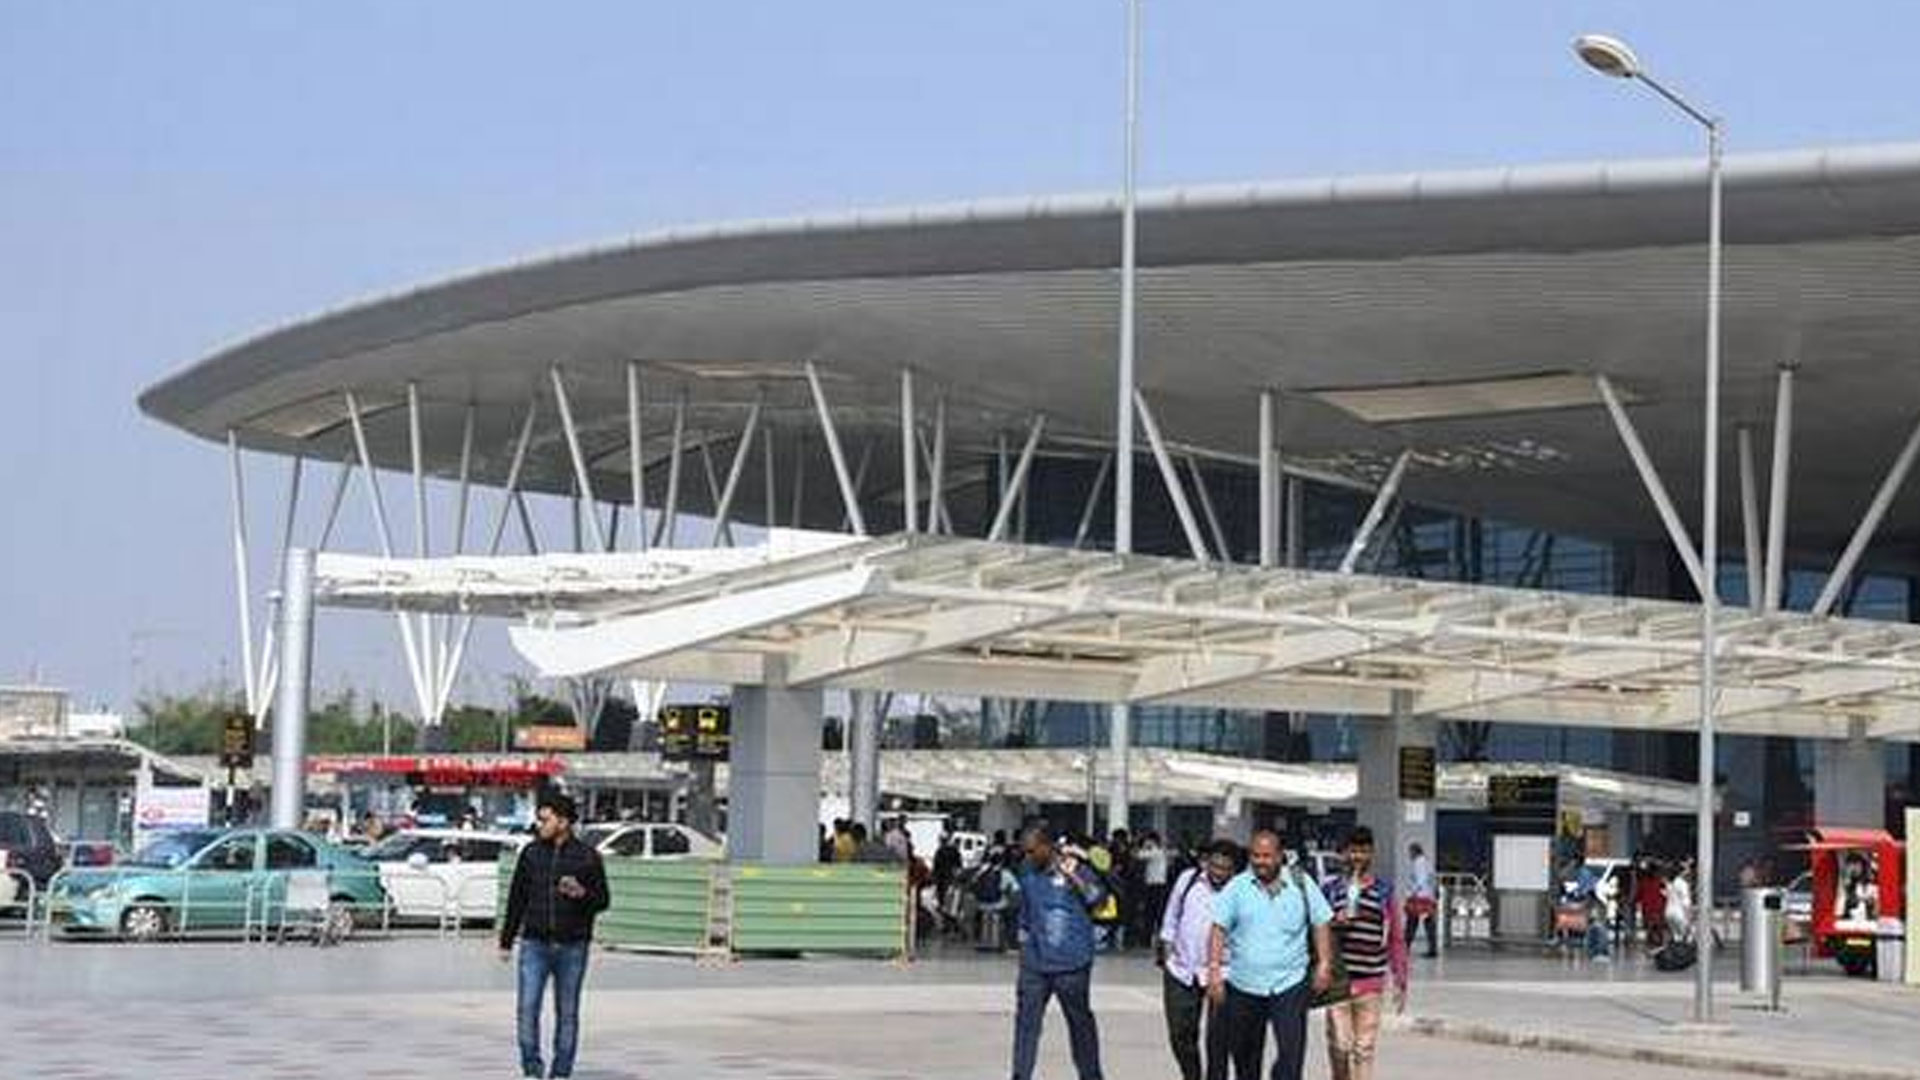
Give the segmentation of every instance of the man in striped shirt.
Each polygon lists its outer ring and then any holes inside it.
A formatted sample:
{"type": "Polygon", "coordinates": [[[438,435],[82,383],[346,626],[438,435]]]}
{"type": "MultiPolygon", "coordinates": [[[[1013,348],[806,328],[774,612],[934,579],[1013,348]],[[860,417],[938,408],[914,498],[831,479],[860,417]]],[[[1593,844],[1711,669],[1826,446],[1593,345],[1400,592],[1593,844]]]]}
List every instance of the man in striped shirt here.
{"type": "Polygon", "coordinates": [[[1401,928],[1401,914],[1391,885],[1373,874],[1374,840],[1371,830],[1363,826],[1353,829],[1346,843],[1347,874],[1322,884],[1333,911],[1333,935],[1350,981],[1351,993],[1346,1000],[1327,1006],[1327,1041],[1333,1080],[1372,1080],[1385,994],[1391,985],[1396,1012],[1404,1010],[1408,980],[1407,943],[1401,928]]]}

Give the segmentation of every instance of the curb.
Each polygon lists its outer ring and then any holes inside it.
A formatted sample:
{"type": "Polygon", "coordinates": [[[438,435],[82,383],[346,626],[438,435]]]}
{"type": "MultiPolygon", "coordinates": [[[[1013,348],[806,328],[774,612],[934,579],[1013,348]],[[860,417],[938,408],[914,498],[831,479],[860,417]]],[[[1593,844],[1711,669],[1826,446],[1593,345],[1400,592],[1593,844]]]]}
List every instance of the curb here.
{"type": "Polygon", "coordinates": [[[1709,1069],[1790,1080],[1920,1080],[1920,1072],[1785,1060],[1775,1057],[1746,1056],[1713,1049],[1651,1045],[1645,1042],[1603,1039],[1591,1036],[1511,1029],[1441,1017],[1412,1017],[1401,1026],[1405,1031],[1426,1037],[1486,1045],[1697,1069],[1709,1069]]]}

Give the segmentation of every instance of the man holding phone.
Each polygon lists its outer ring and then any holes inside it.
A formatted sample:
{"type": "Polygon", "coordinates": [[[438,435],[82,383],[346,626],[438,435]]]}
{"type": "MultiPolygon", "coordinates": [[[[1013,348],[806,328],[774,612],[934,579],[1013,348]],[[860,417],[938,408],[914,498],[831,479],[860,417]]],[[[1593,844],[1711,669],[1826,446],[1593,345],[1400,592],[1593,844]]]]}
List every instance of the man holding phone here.
{"type": "Polygon", "coordinates": [[[571,798],[557,793],[541,797],[536,812],[537,839],[520,852],[511,883],[499,940],[501,960],[510,960],[516,937],[520,942],[518,974],[517,1030],[523,1077],[571,1077],[578,1043],[580,1000],[595,916],[609,907],[610,897],[600,854],[573,835],[578,810],[571,798]],[[540,1020],[548,981],[554,986],[555,1030],[550,1074],[542,1071],[540,1020]]]}
{"type": "Polygon", "coordinates": [[[1094,959],[1094,927],[1089,911],[1107,897],[1107,888],[1077,846],[1059,846],[1044,826],[1028,827],[1022,837],[1025,858],[1018,879],[1018,902],[1022,944],[1017,986],[1012,1080],[1032,1080],[1044,1016],[1049,999],[1058,999],[1067,1022],[1071,1054],[1079,1080],[1102,1080],[1097,1025],[1090,1003],[1091,971],[1094,959]]]}

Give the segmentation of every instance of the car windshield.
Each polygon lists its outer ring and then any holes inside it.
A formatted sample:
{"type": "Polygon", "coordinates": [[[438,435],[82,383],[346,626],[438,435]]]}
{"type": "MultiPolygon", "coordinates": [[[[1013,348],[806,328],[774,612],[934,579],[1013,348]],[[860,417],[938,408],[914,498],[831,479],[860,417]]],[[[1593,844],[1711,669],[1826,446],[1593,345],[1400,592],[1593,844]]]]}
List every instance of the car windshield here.
{"type": "Polygon", "coordinates": [[[141,848],[126,864],[132,866],[165,869],[173,869],[181,866],[196,853],[221,835],[217,832],[193,830],[166,834],[153,840],[141,848]]]}
{"type": "Polygon", "coordinates": [[[583,843],[590,847],[598,847],[613,835],[621,827],[616,825],[594,825],[585,827],[579,831],[579,836],[583,843]]]}

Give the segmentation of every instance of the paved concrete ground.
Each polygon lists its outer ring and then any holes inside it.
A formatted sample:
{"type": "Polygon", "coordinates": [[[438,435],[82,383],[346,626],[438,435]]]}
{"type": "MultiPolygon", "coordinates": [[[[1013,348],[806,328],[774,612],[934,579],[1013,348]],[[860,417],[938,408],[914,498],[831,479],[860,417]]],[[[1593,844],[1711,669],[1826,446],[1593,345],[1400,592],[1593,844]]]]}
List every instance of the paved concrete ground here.
{"type": "MultiPolygon", "coordinates": [[[[206,944],[151,946],[0,943],[0,1078],[171,1080],[235,1074],[275,1078],[417,1078],[515,1075],[511,1028],[512,976],[483,939],[457,943],[423,940],[352,943],[337,949],[206,944]]],[[[731,1076],[810,1080],[973,1080],[1006,1075],[1011,999],[1009,961],[962,952],[904,967],[855,961],[760,961],[706,968],[685,960],[601,954],[590,975],[581,1077],[605,1080],[702,1080],[731,1076]]],[[[1666,1018],[1684,1013],[1686,980],[1648,977],[1633,963],[1599,973],[1532,960],[1457,956],[1426,973],[1411,1012],[1498,1031],[1585,1033],[1627,1046],[1637,1039],[1689,1043],[1664,1032],[1666,1018]]],[[[1795,988],[1796,1011],[1784,1019],[1743,1017],[1741,1034],[1713,1040],[1719,1050],[1777,1057],[1805,1028],[1831,1026],[1839,1009],[1865,1018],[1870,1037],[1850,1045],[1875,1060],[1913,1058],[1920,1045],[1920,994],[1825,979],[1795,988]]],[[[1484,1075],[1614,1080],[1621,1061],[1430,1038],[1405,1029],[1388,1035],[1381,1075],[1418,1080],[1484,1075]]],[[[1095,989],[1110,1080],[1160,1080],[1173,1074],[1163,1041],[1155,972],[1140,958],[1102,962],[1095,989]]],[[[1631,1066],[1635,1080],[1681,1080],[1751,1075],[1749,1068],[1681,1069],[1640,1063],[1631,1066]]],[[[1041,1076],[1071,1077],[1058,1016],[1050,1020],[1041,1076]]],[[[1327,1076],[1317,1032],[1308,1075],[1327,1076]]],[[[1841,1033],[1814,1048],[1832,1049],[1841,1033]]]]}

